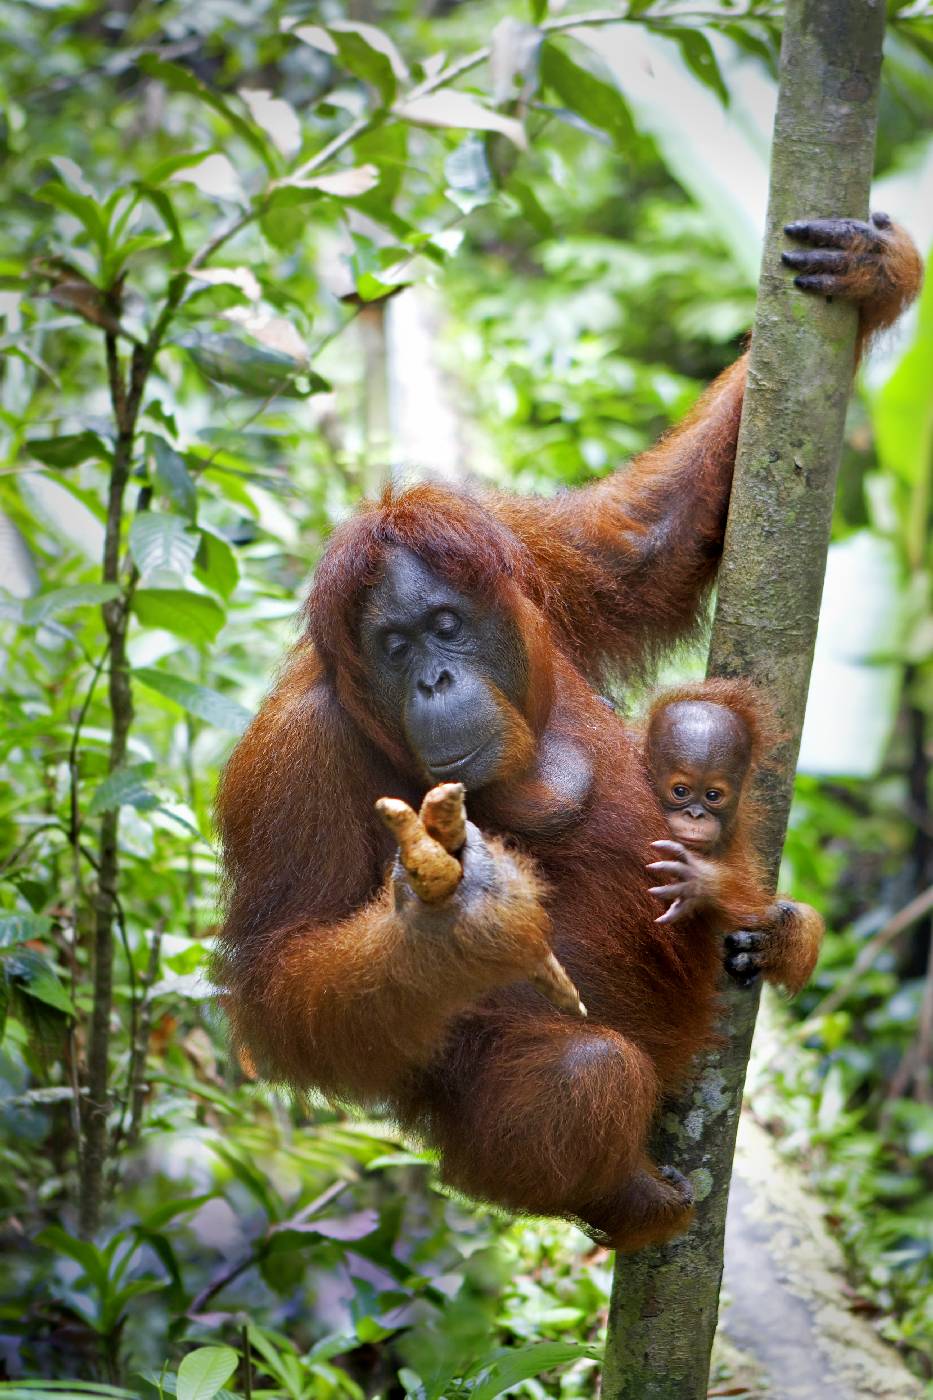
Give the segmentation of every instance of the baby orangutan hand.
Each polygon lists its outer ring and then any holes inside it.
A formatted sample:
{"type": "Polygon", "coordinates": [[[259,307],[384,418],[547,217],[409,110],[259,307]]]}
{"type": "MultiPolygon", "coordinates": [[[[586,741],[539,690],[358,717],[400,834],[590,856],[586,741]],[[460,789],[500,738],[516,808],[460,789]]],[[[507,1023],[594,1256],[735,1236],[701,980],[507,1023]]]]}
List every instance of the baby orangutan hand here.
{"type": "Polygon", "coordinates": [[[704,906],[716,903],[720,884],[716,863],[702,858],[682,843],[671,840],[657,840],[650,844],[670,858],[648,864],[646,868],[666,877],[672,877],[672,883],[651,887],[649,893],[669,903],[669,907],[655,922],[662,924],[669,924],[680,920],[704,906]]]}

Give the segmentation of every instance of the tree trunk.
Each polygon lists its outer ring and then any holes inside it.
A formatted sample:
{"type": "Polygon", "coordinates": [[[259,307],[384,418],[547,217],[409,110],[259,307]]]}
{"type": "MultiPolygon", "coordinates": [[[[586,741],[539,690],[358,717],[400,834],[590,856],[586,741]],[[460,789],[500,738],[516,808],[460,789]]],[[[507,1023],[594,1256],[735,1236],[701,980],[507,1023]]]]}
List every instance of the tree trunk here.
{"type": "MultiPolygon", "coordinates": [[[[839,214],[865,218],[872,170],[884,13],[883,0],[787,0],[766,237],[745,401],[709,662],[710,675],[750,677],[775,700],[786,737],[761,794],[766,820],[762,850],[776,878],[787,820],[818,618],[848,394],[853,371],[856,313],[853,307],[801,295],[780,263],[786,221],[839,214]]],[[[726,1208],[736,1130],[758,996],[730,985],[724,990],[723,1048],[704,1057],[683,1095],[667,1106],[656,1132],[656,1160],[674,1164],[692,1180],[698,1201],[696,1223],[681,1240],[617,1261],[603,1380],[603,1400],[705,1400],[710,1356],[716,1326],[726,1208]]]]}

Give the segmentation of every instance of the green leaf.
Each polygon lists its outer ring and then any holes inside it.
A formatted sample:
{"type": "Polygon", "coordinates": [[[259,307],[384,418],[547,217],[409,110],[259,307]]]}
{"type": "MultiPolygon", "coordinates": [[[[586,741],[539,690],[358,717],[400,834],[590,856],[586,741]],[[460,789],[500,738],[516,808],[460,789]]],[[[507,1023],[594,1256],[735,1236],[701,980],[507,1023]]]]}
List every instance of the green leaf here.
{"type": "Polygon", "coordinates": [[[513,177],[508,180],[507,191],[518,203],[526,220],[542,238],[552,237],[555,231],[553,220],[540,202],[532,186],[527,182],[513,177]]]}
{"type": "Polygon", "coordinates": [[[154,574],[167,572],[184,578],[191,572],[200,542],[198,534],[188,530],[182,517],[146,510],[133,519],[129,534],[130,551],[143,577],[148,578],[154,574]]]}
{"type": "Polygon", "coordinates": [[[308,372],[289,355],[250,344],[231,334],[219,333],[190,332],[178,337],[176,343],[184,348],[202,373],[213,381],[236,389],[245,394],[260,398],[275,396],[302,398],[313,392],[320,392],[325,383],[320,377],[308,372]]]}
{"type": "Polygon", "coordinates": [[[243,139],[248,142],[272,174],[276,172],[277,162],[268,144],[255,127],[225,101],[222,97],[187,70],[175,64],[162,61],[151,55],[143,55],[139,60],[139,66],[151,77],[164,83],[173,90],[193,96],[222,116],[243,139]]]}
{"type": "Polygon", "coordinates": [[[0,947],[7,947],[40,938],[46,934],[51,927],[51,919],[28,911],[23,913],[0,913],[0,947]]]}
{"type": "Polygon", "coordinates": [[[238,1364],[238,1353],[231,1348],[224,1346],[206,1346],[189,1353],[181,1362],[178,1372],[176,1394],[179,1400],[212,1400],[233,1374],[238,1364]]]}
{"type": "Polygon", "coordinates": [[[584,1358],[599,1359],[600,1353],[598,1347],[560,1342],[544,1342],[532,1344],[509,1351],[497,1359],[489,1376],[470,1392],[470,1400],[493,1400],[508,1389],[524,1380],[532,1379],[557,1366],[584,1358]]]}
{"type": "Polygon", "coordinates": [[[23,604],[23,622],[31,626],[37,626],[53,616],[80,607],[103,604],[120,596],[120,587],[115,584],[84,584],[55,589],[32,596],[23,604]]]}
{"type": "Polygon", "coordinates": [[[133,610],[140,621],[146,626],[161,628],[200,646],[213,642],[226,619],[225,611],[214,598],[181,589],[140,589],[133,596],[133,610]]]}
{"type": "Polygon", "coordinates": [[[195,561],[195,575],[201,583],[228,600],[238,584],[240,573],[236,554],[226,539],[210,529],[202,527],[200,531],[200,546],[195,561]]]}
{"type": "Polygon", "coordinates": [[[109,452],[103,440],[94,432],[88,430],[77,433],[60,435],[47,438],[26,439],[25,450],[32,456],[46,465],[61,469],[76,466],[91,458],[109,459],[109,452]]]}
{"type": "Polygon", "coordinates": [[[630,148],[636,139],[634,124],[627,105],[619,90],[596,76],[570,58],[564,49],[552,40],[543,44],[540,61],[542,79],[557,95],[563,104],[593,126],[608,133],[619,148],[630,148]]]}
{"type": "Polygon", "coordinates": [[[163,247],[172,240],[169,232],[151,232],[131,236],[115,248],[110,249],[103,260],[103,278],[105,286],[111,286],[116,280],[123,268],[131,259],[139,254],[163,247]]]}
{"type": "Polygon", "coordinates": [[[83,194],[56,181],[48,183],[35,191],[34,198],[54,206],[78,219],[99,251],[103,253],[107,245],[109,221],[105,210],[91,195],[83,194]]]}
{"type": "Polygon", "coordinates": [[[522,124],[518,121],[482,106],[476,99],[454,89],[442,89],[437,92],[399,103],[394,110],[398,117],[413,124],[430,127],[455,128],[496,131],[504,135],[523,151],[527,146],[527,139],[522,124]]]}
{"type": "Polygon", "coordinates": [[[216,690],[191,682],[173,674],[149,668],[139,668],[134,673],[135,678],[145,685],[178,704],[184,709],[218,728],[241,733],[251,720],[251,714],[246,708],[216,690]]]}
{"type": "Polygon", "coordinates": [[[693,29],[676,29],[665,26],[657,30],[663,37],[671,39],[677,44],[687,65],[698,79],[706,86],[716,93],[724,106],[729,106],[730,96],[709,40],[701,31],[693,29]]]}
{"type": "Polygon", "coordinates": [[[389,106],[395,98],[397,80],[407,77],[407,69],[395,46],[386,34],[371,24],[346,21],[329,25],[329,32],[335,41],[342,63],[352,72],[372,84],[379,92],[385,106],[389,106]]]}
{"type": "Polygon", "coordinates": [[[155,771],[155,764],[151,761],[117,768],[97,787],[88,809],[89,815],[97,815],[105,811],[125,805],[141,810],[150,810],[158,805],[158,798],[146,788],[146,780],[152,777],[155,771]]]}
{"type": "Polygon", "coordinates": [[[147,441],[154,458],[156,478],[163,492],[178,508],[181,513],[191,522],[195,521],[197,505],[197,488],[182,457],[165,439],[149,434],[147,441]]]}
{"type": "Polygon", "coordinates": [[[15,985],[18,991],[65,1015],[75,1015],[75,1009],[68,993],[49,961],[34,949],[18,948],[4,957],[9,976],[15,985]]]}

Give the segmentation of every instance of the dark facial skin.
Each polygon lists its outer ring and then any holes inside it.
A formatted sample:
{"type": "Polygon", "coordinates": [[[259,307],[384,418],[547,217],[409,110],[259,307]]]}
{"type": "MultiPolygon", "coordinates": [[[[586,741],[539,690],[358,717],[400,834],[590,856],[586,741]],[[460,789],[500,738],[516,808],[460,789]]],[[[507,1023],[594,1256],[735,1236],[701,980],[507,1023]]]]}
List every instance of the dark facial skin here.
{"type": "Polygon", "coordinates": [[[726,848],[734,827],[740,793],[750,762],[750,739],[743,723],[729,708],[706,701],[684,701],[671,704],[658,715],[652,725],[649,752],[653,782],[675,839],[699,854],[718,855],[726,848]]]}
{"type": "Polygon", "coordinates": [[[527,658],[518,632],[510,619],[477,599],[463,595],[409,551],[399,548],[389,553],[383,578],[372,588],[362,610],[360,646],[373,680],[373,699],[381,714],[399,727],[425,775],[433,782],[461,781],[472,791],[492,781],[505,752],[507,728],[503,710],[490,690],[490,683],[517,709],[521,709],[528,680],[527,658]]]}

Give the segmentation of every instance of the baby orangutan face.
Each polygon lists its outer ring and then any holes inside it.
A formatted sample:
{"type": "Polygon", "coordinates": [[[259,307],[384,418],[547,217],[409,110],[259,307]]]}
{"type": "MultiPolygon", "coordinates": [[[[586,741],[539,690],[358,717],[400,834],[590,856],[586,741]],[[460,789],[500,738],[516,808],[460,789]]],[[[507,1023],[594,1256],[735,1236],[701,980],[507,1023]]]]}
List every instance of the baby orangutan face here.
{"type": "Polygon", "coordinates": [[[654,788],[663,806],[672,837],[700,855],[719,856],[727,849],[732,836],[742,787],[750,766],[751,739],[741,719],[728,708],[710,701],[673,701],[653,718],[649,739],[649,761],[654,788]]]}

